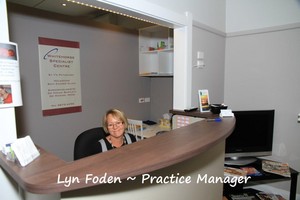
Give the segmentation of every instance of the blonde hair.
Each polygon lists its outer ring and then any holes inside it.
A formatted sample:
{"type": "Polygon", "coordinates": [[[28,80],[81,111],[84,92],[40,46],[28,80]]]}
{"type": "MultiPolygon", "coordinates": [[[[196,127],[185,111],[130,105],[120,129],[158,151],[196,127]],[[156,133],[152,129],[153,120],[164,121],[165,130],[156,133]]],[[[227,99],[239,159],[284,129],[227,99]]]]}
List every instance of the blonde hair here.
{"type": "Polygon", "coordinates": [[[107,119],[108,115],[112,115],[113,117],[118,119],[122,122],[124,123],[125,129],[127,128],[128,124],[127,118],[124,112],[120,110],[116,109],[111,109],[107,111],[103,118],[102,122],[104,131],[107,133],[108,133],[108,128],[107,119]]]}

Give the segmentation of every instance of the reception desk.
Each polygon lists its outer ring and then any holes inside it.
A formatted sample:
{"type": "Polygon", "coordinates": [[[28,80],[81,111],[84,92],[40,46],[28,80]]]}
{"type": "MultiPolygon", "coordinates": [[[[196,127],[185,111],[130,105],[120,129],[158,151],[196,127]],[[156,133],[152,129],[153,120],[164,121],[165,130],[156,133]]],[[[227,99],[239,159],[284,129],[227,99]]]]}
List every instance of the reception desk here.
{"type": "MultiPolygon", "coordinates": [[[[204,187],[203,194],[205,197],[204,191],[213,195],[222,196],[222,184],[190,184],[196,180],[194,176],[207,174],[222,176],[223,172],[224,146],[226,137],[230,135],[234,128],[235,122],[235,118],[227,118],[219,122],[208,122],[204,120],[185,127],[179,128],[151,138],[143,140],[127,146],[71,162],[66,162],[63,160],[39,147],[41,155],[26,167],[7,161],[5,157],[1,154],[0,159],[1,168],[4,169],[25,192],[37,196],[36,200],[40,194],[44,195],[59,194],[54,198],[71,199],[80,196],[84,199],[92,194],[96,196],[107,195],[112,196],[112,199],[118,199],[112,195],[120,195],[124,198],[125,194],[132,197],[138,194],[145,195],[148,190],[152,194],[162,191],[161,196],[165,187],[177,188],[194,188],[195,191],[201,191],[202,186],[216,190],[210,192],[204,187]],[[174,181],[181,177],[182,182],[170,182],[171,176],[175,176],[174,181]],[[163,179],[163,183],[158,181],[158,178],[163,179]],[[150,183],[150,178],[155,179],[150,183]],[[192,177],[191,181],[185,180],[192,177]],[[211,192],[215,193],[217,189],[217,194],[211,194],[211,192]],[[149,179],[143,180],[148,177],[149,179]]],[[[148,199],[142,196],[141,196],[135,198],[148,199]]],[[[176,197],[176,192],[183,192],[178,190],[174,193],[176,197]]],[[[150,200],[158,197],[151,197],[150,200]]],[[[44,196],[39,199],[45,199],[44,196]]]]}

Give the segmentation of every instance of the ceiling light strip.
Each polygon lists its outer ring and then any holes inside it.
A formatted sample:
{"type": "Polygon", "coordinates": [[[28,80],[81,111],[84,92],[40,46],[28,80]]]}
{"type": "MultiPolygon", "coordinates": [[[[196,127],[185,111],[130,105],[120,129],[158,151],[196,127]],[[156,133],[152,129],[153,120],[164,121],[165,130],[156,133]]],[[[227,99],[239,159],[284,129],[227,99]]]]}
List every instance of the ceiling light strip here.
{"type": "Polygon", "coordinates": [[[105,8],[104,8],[97,6],[85,3],[79,1],[71,0],[65,0],[68,2],[74,3],[79,5],[93,8],[100,10],[106,11],[109,12],[120,15],[130,18],[131,18],[142,21],[149,23],[151,23],[159,25],[158,23],[153,22],[149,20],[144,19],[137,17],[126,14],[116,11],[105,8]]]}

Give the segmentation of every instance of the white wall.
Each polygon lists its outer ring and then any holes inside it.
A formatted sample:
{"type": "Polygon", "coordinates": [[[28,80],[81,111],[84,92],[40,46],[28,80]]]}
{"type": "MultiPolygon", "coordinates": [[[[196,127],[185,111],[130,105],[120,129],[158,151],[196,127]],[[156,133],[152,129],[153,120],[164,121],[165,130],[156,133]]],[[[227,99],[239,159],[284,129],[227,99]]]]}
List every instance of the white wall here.
{"type": "Polygon", "coordinates": [[[178,0],[177,1],[171,0],[145,0],[158,5],[159,5],[163,7],[179,13],[189,12],[193,14],[193,18],[200,23],[207,25],[211,27],[219,30],[225,32],[225,7],[226,1],[221,0],[184,0],[186,1],[178,0]]]}
{"type": "MultiPolygon", "coordinates": [[[[298,141],[300,141],[300,125],[297,121],[297,116],[300,111],[299,103],[300,99],[299,87],[300,83],[299,75],[300,73],[299,63],[300,59],[299,55],[300,49],[300,0],[227,0],[226,9],[226,29],[227,31],[225,65],[225,101],[233,110],[256,109],[275,109],[275,118],[273,148],[273,158],[278,160],[287,162],[296,170],[300,171],[300,150],[298,147],[298,141]]],[[[273,185],[278,188],[289,190],[289,182],[281,182],[273,185]]],[[[300,193],[300,187],[298,183],[297,191],[300,193]]]]}
{"type": "Polygon", "coordinates": [[[296,23],[300,22],[300,0],[226,0],[226,32],[228,33],[240,31],[250,30],[283,25],[296,23]]]}
{"type": "Polygon", "coordinates": [[[225,51],[225,36],[219,35],[215,33],[205,30],[200,27],[194,26],[193,29],[193,51],[192,84],[192,103],[193,107],[199,107],[199,103],[198,92],[199,89],[208,89],[209,93],[210,103],[224,103],[224,73],[225,51]],[[202,52],[204,56],[203,61],[205,65],[199,68],[195,67],[197,58],[197,53],[198,51],[202,52]]]}
{"type": "MultiPolygon", "coordinates": [[[[299,171],[300,169],[300,151],[299,147],[300,135],[300,125],[297,121],[297,116],[300,111],[299,103],[300,99],[299,87],[300,83],[299,75],[300,71],[299,65],[300,59],[299,53],[300,51],[300,26],[299,28],[262,33],[238,36],[227,38],[226,43],[225,85],[225,102],[234,110],[275,109],[275,119],[273,145],[273,155],[282,161],[287,162],[294,168],[299,171]]],[[[279,186],[288,190],[290,183],[287,183],[283,186],[279,186]]],[[[298,184],[298,194],[300,188],[298,184]]]]}

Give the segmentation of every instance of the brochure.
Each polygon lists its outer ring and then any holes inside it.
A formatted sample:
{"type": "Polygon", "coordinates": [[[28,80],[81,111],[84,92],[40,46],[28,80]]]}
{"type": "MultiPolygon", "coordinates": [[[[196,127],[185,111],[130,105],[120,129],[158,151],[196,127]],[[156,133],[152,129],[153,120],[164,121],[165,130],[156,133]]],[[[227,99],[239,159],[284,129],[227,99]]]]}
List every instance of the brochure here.
{"type": "Polygon", "coordinates": [[[256,168],[252,167],[241,167],[242,170],[246,172],[247,176],[262,176],[262,173],[257,170],[256,168]]]}
{"type": "Polygon", "coordinates": [[[232,194],[228,195],[230,200],[260,200],[254,195],[256,194],[247,193],[244,193],[240,194],[232,194]]]}
{"type": "Polygon", "coordinates": [[[2,108],[22,106],[21,86],[20,79],[20,73],[18,50],[18,46],[17,44],[12,42],[8,42],[4,43],[0,42],[0,109],[2,108]]]}
{"type": "Polygon", "coordinates": [[[260,192],[256,194],[259,199],[262,200],[284,200],[286,199],[281,196],[281,195],[269,193],[264,192],[260,192]]]}
{"type": "Polygon", "coordinates": [[[239,192],[237,192],[229,194],[225,194],[226,198],[229,200],[259,200],[258,196],[256,196],[256,193],[261,191],[258,191],[250,188],[248,189],[244,189],[243,191],[239,192]]]}
{"type": "Polygon", "coordinates": [[[240,169],[229,167],[224,167],[224,175],[227,176],[246,176],[246,172],[240,169]]]}
{"type": "Polygon", "coordinates": [[[279,175],[286,177],[290,177],[290,172],[289,165],[287,163],[277,162],[278,161],[263,160],[262,163],[262,167],[263,171],[279,175]]]}
{"type": "Polygon", "coordinates": [[[12,149],[21,166],[24,167],[30,163],[37,158],[40,154],[38,150],[34,144],[30,136],[25,136],[27,137],[20,138],[11,144],[12,149]]]}

